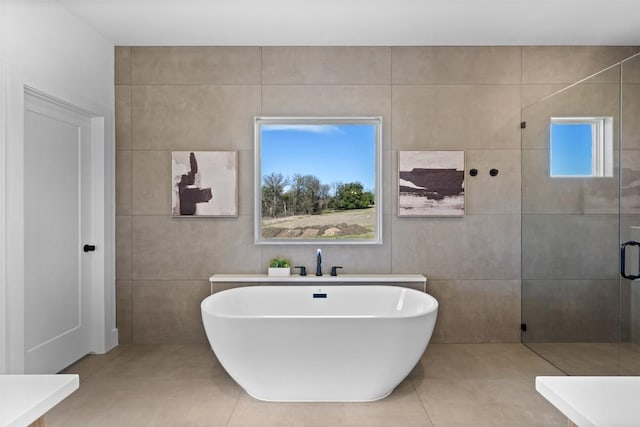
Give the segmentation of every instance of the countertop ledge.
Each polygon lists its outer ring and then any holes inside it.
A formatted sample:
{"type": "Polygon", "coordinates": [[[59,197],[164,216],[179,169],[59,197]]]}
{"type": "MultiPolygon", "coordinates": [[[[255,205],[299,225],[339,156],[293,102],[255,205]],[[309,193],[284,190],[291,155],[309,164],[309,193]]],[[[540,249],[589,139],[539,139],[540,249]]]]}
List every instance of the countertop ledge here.
{"type": "Polygon", "coordinates": [[[540,376],[536,378],[536,390],[551,403],[570,420],[579,427],[605,427],[609,426],[624,427],[638,426],[640,418],[640,377],[612,376],[540,376]]]}
{"type": "Polygon", "coordinates": [[[284,283],[288,282],[299,283],[404,283],[426,283],[427,279],[425,276],[418,274],[340,274],[337,276],[331,276],[328,274],[321,276],[316,276],[312,273],[306,276],[295,275],[285,276],[269,276],[266,274],[214,274],[209,279],[210,282],[221,282],[225,283],[242,282],[263,282],[284,283]]]}
{"type": "Polygon", "coordinates": [[[34,422],[76,390],[79,386],[79,376],[74,374],[60,374],[56,375],[0,375],[0,422],[0,426],[7,427],[20,427],[28,425],[34,422]]]}

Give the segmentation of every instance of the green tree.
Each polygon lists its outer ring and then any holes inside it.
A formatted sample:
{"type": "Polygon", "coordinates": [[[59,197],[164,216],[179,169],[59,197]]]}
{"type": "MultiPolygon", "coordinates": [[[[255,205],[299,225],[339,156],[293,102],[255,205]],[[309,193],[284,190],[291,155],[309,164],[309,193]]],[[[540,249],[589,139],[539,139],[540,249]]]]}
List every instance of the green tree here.
{"type": "Polygon", "coordinates": [[[363,191],[363,186],[358,182],[350,182],[352,183],[341,184],[337,185],[336,194],[331,204],[337,209],[359,209],[366,208],[374,204],[374,196],[372,192],[367,192],[363,191]]]}

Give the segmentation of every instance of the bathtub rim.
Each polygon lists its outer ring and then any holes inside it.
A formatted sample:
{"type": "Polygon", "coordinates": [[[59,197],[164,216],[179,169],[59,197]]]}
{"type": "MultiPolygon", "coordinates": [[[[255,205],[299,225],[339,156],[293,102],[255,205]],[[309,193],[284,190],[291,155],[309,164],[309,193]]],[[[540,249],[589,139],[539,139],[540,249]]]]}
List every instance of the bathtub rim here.
{"type": "Polygon", "coordinates": [[[411,293],[417,293],[419,298],[426,298],[430,304],[426,310],[418,313],[395,314],[391,315],[386,314],[356,315],[265,315],[257,315],[218,313],[205,309],[205,304],[221,294],[235,292],[248,292],[249,290],[258,288],[262,289],[307,288],[310,290],[318,290],[318,286],[306,285],[260,285],[242,286],[224,290],[207,296],[200,304],[202,315],[206,314],[213,317],[227,319],[265,320],[292,319],[345,319],[350,320],[361,319],[372,320],[379,319],[383,320],[396,319],[409,319],[427,316],[433,314],[437,315],[439,304],[438,300],[433,296],[427,293],[414,289],[401,286],[385,285],[348,285],[330,284],[325,287],[344,288],[393,288],[408,291],[411,293]]]}

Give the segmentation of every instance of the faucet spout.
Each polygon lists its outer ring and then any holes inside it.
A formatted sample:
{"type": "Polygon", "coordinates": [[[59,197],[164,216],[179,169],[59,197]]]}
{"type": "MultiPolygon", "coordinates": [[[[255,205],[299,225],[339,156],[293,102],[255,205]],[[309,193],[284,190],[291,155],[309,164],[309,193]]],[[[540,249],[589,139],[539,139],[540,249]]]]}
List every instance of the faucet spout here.
{"type": "Polygon", "coordinates": [[[321,249],[317,249],[317,263],[315,276],[322,276],[322,265],[321,267],[322,262],[321,249]]]}

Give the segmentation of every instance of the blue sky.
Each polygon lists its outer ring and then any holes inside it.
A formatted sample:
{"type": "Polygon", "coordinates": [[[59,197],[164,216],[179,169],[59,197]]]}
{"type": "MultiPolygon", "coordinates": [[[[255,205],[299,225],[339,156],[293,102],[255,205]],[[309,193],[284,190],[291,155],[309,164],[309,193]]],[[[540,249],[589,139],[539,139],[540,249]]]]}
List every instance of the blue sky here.
{"type": "Polygon", "coordinates": [[[556,123],[551,125],[551,176],[565,175],[572,176],[592,176],[592,124],[578,124],[556,123]]]}
{"type": "Polygon", "coordinates": [[[261,127],[261,173],[263,177],[274,172],[290,177],[296,174],[316,176],[322,184],[330,185],[338,181],[343,183],[360,182],[366,190],[374,191],[375,187],[375,126],[370,124],[270,125],[266,124],[261,127]]]}

